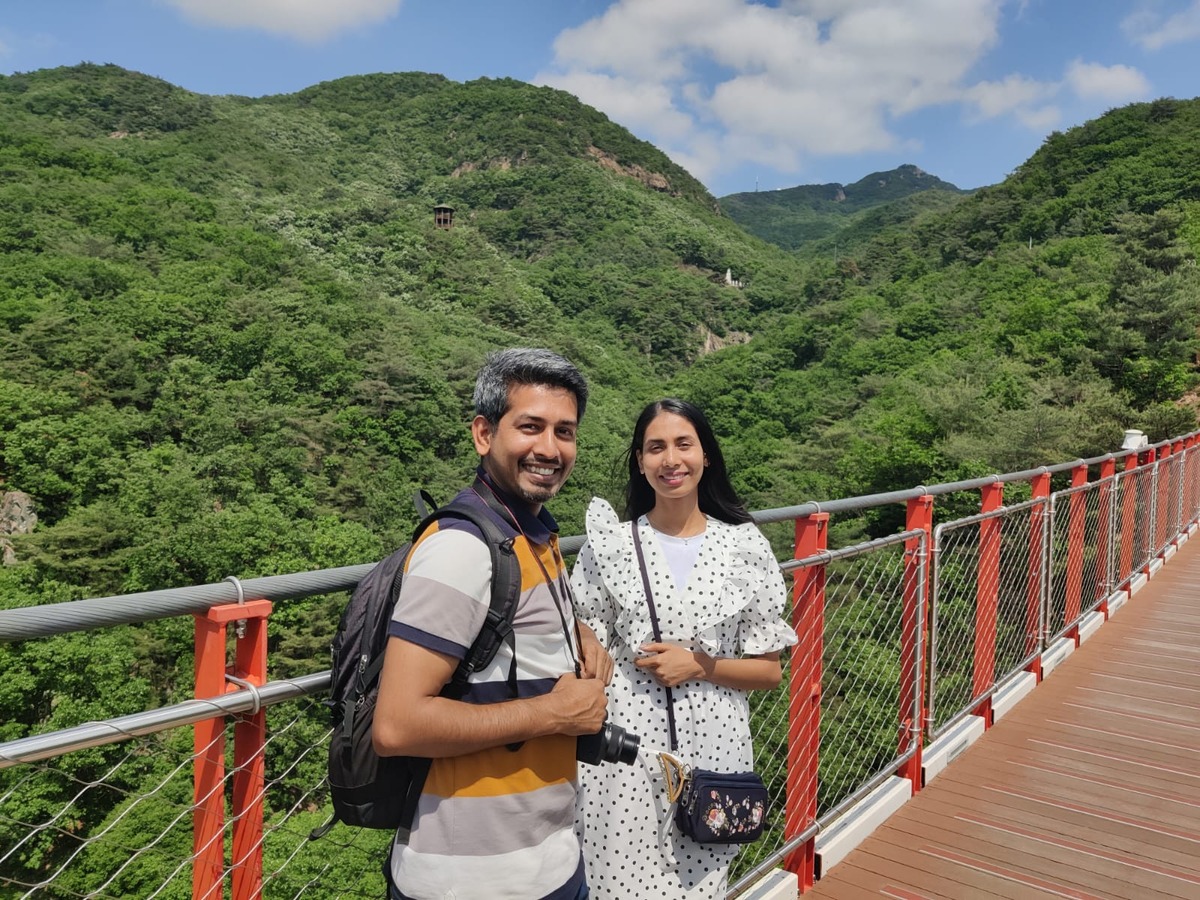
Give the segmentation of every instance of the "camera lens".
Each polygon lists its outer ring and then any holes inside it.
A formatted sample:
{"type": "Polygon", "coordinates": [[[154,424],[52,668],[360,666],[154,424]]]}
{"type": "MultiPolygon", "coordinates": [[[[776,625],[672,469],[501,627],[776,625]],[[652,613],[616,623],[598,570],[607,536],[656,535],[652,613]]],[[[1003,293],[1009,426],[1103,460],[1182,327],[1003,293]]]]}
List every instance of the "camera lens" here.
{"type": "Polygon", "coordinates": [[[596,734],[579,736],[577,740],[577,760],[596,766],[602,762],[633,764],[636,760],[640,739],[637,735],[629,733],[624,728],[606,721],[596,734]]]}
{"type": "Polygon", "coordinates": [[[640,740],[638,736],[617,725],[606,723],[606,727],[602,730],[605,737],[605,747],[603,757],[607,762],[620,762],[631,766],[636,761],[640,740]]]}

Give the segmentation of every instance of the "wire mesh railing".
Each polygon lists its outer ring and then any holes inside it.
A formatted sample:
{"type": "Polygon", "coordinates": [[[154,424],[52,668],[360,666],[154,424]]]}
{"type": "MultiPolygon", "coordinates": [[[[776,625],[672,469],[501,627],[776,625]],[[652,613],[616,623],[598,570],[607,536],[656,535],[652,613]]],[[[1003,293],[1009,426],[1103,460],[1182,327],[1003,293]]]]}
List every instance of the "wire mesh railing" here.
{"type": "Polygon", "coordinates": [[[381,867],[393,836],[391,832],[353,828],[338,824],[314,841],[311,833],[325,824],[329,817],[325,769],[330,733],[327,706],[311,697],[279,705],[268,712],[287,725],[290,738],[267,753],[267,777],[264,795],[271,799],[261,842],[263,897],[296,898],[315,895],[332,898],[380,898],[386,893],[381,867]]]}
{"type": "Polygon", "coordinates": [[[115,748],[87,749],[0,773],[0,825],[9,848],[0,855],[3,896],[27,898],[60,898],[191,897],[193,757],[190,736],[179,730],[131,739],[115,748]]]}
{"type": "Polygon", "coordinates": [[[755,843],[744,848],[735,860],[730,871],[730,884],[739,889],[743,886],[741,882],[746,874],[753,871],[766,860],[777,860],[785,841],[784,821],[787,808],[787,793],[788,723],[790,666],[785,660],[783,679],[778,687],[770,691],[758,691],[750,695],[751,717],[751,729],[754,753],[754,770],[762,777],[769,796],[768,813],[763,836],[755,843]]]}
{"type": "Polygon", "coordinates": [[[1115,508],[1113,545],[1117,561],[1117,579],[1115,587],[1121,587],[1127,584],[1134,574],[1143,570],[1153,556],[1153,521],[1154,465],[1124,471],[1116,476],[1114,495],[1115,508]]]}
{"type": "MultiPolygon", "coordinates": [[[[173,723],[168,709],[158,731],[126,737],[121,743],[73,751],[0,771],[0,828],[15,838],[0,858],[0,897],[192,898],[194,865],[207,846],[193,846],[193,820],[210,796],[194,796],[194,766],[209,748],[194,748],[189,730],[173,723]],[[14,802],[18,795],[35,801],[14,802]]],[[[239,850],[232,836],[239,821],[230,801],[233,783],[249,766],[235,763],[230,748],[235,721],[231,720],[215,739],[228,754],[229,767],[214,789],[226,813],[222,827],[210,840],[222,849],[220,881],[229,880],[248,857],[259,857],[263,897],[302,897],[319,885],[319,897],[378,898],[384,891],[380,866],[392,834],[337,826],[317,842],[309,834],[328,818],[324,760],[329,738],[328,709],[319,699],[304,696],[267,706],[268,735],[261,749],[266,777],[256,799],[266,800],[266,821],[259,840],[239,850]]],[[[186,718],[186,705],[177,706],[175,719],[186,718]]]]}
{"type": "Polygon", "coordinates": [[[1050,497],[1048,567],[1045,627],[1051,640],[1078,626],[1081,616],[1093,610],[1108,594],[1107,572],[1112,516],[1110,498],[1113,479],[1102,480],[1056,492],[1050,497]]]}
{"type": "Polygon", "coordinates": [[[905,617],[914,608],[923,608],[926,584],[918,562],[927,559],[927,532],[910,531],[840,549],[823,551],[782,565],[793,577],[797,602],[808,609],[795,615],[801,652],[792,657],[792,690],[763,695],[761,702],[774,710],[775,734],[789,734],[791,742],[774,758],[761,752],[772,745],[760,745],[760,724],[753,721],[758,771],[770,773],[769,786],[782,776],[787,782],[782,826],[777,818],[762,840],[735,862],[731,898],[747,888],[763,870],[779,865],[796,847],[895,772],[897,766],[914,755],[919,745],[920,694],[921,640],[905,638],[905,617]],[[795,687],[815,676],[821,682],[815,707],[795,687]]]}
{"type": "Polygon", "coordinates": [[[893,773],[907,755],[912,752],[917,739],[903,723],[920,699],[915,694],[916,680],[908,679],[907,694],[903,694],[905,672],[912,673],[918,665],[915,648],[902,645],[902,618],[905,583],[905,540],[916,539],[924,550],[925,533],[909,532],[827,553],[825,558],[803,560],[800,566],[825,565],[825,598],[817,792],[817,821],[828,821],[830,814],[893,773]]]}
{"type": "MultiPolygon", "coordinates": [[[[198,851],[193,825],[199,808],[215,799],[223,808],[228,787],[248,766],[235,765],[203,795],[196,792],[195,775],[198,762],[212,751],[224,755],[226,727],[219,730],[210,744],[197,745],[185,725],[328,688],[328,672],[290,682],[281,682],[213,700],[198,700],[11,741],[0,747],[0,897],[180,897],[193,895],[192,867],[198,851]]],[[[270,735],[258,752],[281,770],[294,769],[306,754],[296,751],[296,718],[284,721],[274,718],[270,735]]],[[[224,834],[220,831],[206,843],[217,844],[224,856],[224,834]]],[[[280,779],[271,779],[272,797],[287,796],[274,790],[280,779]]]]}
{"type": "Polygon", "coordinates": [[[1189,522],[1196,521],[1200,514],[1200,453],[1191,448],[1185,451],[1183,468],[1184,472],[1181,492],[1182,508],[1180,529],[1181,533],[1189,522]]]}
{"type": "Polygon", "coordinates": [[[927,731],[935,739],[976,706],[1010,676],[1026,667],[1041,649],[1043,577],[1039,562],[1045,552],[1047,501],[1041,498],[939,525],[934,529],[934,583],[931,610],[927,731]]]}
{"type": "MultiPolygon", "coordinates": [[[[1200,513],[1200,456],[1194,436],[1118,473],[1112,456],[1101,459],[1101,478],[1049,494],[1050,471],[1080,475],[1089,461],[970,482],[825,504],[859,511],[898,502],[910,504],[907,531],[832,550],[809,539],[830,514],[814,504],[757,514],[760,521],[794,524],[796,557],[781,566],[792,576],[799,637],[779,689],[751,694],[756,766],[770,789],[773,808],[763,840],[743,850],[732,873],[731,896],[743,892],[757,874],[784,861],[796,871],[811,862],[812,837],[897,772],[910,778],[925,738],[934,739],[1037,657],[1052,635],[1068,632],[1081,616],[1147,568],[1200,513]],[[1044,484],[1032,500],[931,526],[933,496],[994,486],[1003,479],[1044,484]]],[[[217,696],[38,735],[36,715],[26,725],[4,724],[0,746],[0,897],[197,897],[197,872],[207,867],[216,891],[231,883],[236,899],[260,884],[263,897],[378,897],[390,833],[336,826],[317,841],[309,836],[330,815],[324,779],[329,727],[326,706],[327,672],[269,683],[238,677],[225,684],[225,643],[239,644],[221,630],[249,607],[228,607],[233,590],[228,583],[139,595],[153,619],[190,613],[217,626],[217,696]],[[237,736],[264,709],[264,738],[248,757],[237,736]],[[216,716],[217,727],[211,742],[195,742],[189,725],[203,726],[216,716]],[[197,773],[217,757],[218,777],[203,780],[197,773]],[[194,824],[215,814],[216,828],[194,824]],[[256,814],[262,825],[246,828],[256,814]]],[[[87,642],[87,628],[135,620],[129,604],[83,601],[54,608],[0,611],[0,642],[33,635],[87,642]]],[[[328,597],[351,586],[370,566],[259,579],[273,600],[328,597]]],[[[239,601],[252,589],[249,581],[235,584],[239,601]]]]}
{"type": "Polygon", "coordinates": [[[1169,495],[1171,459],[1157,461],[1153,466],[1152,486],[1152,516],[1153,524],[1150,553],[1151,557],[1156,555],[1167,542],[1171,516],[1169,495]]]}
{"type": "Polygon", "coordinates": [[[1185,527],[1190,523],[1200,520],[1200,452],[1196,451],[1195,447],[1190,447],[1185,453],[1185,474],[1184,491],[1186,502],[1183,526],[1185,527]]]}

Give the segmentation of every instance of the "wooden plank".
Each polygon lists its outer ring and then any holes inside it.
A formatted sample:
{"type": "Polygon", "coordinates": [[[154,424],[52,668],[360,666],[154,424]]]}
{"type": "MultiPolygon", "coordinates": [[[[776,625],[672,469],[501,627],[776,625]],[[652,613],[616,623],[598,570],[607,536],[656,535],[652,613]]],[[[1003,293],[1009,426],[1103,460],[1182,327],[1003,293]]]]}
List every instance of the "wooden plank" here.
{"type": "Polygon", "coordinates": [[[1118,846],[1130,855],[1200,873],[1200,830],[1196,830],[1194,817],[1189,827],[1176,828],[1146,815],[1140,816],[1119,804],[1091,805],[1074,798],[1041,797],[1027,793],[1025,784],[946,784],[941,794],[929,796],[924,804],[931,822],[945,815],[953,816],[964,810],[986,810],[989,816],[1003,822],[1018,825],[1033,822],[1043,822],[1059,835],[1100,848],[1118,846]]]}
{"type": "MultiPolygon", "coordinates": [[[[925,817],[898,822],[892,829],[903,842],[921,841],[971,854],[1031,875],[1057,881],[1094,893],[1105,893],[1133,900],[1149,895],[1176,896],[1193,899],[1200,895],[1200,872],[1191,865],[1169,865],[1142,858],[1122,845],[1079,839],[1077,835],[1063,833],[1046,820],[1018,821],[950,804],[925,803],[925,817]]],[[[880,838],[886,840],[888,835],[881,830],[880,838]]]]}
{"type": "MultiPolygon", "coordinates": [[[[818,896],[840,898],[839,888],[846,877],[840,873],[844,866],[865,867],[888,878],[889,882],[921,892],[956,900],[998,898],[1005,900],[1027,900],[1034,897],[1068,897],[1074,900],[1093,900],[1107,895],[1086,893],[1056,880],[1043,879],[1031,874],[1013,871],[986,858],[927,843],[902,846],[872,837],[861,856],[852,854],[818,884],[822,891],[818,896]]],[[[1142,894],[1148,900],[1155,900],[1154,894],[1142,894]]]]}

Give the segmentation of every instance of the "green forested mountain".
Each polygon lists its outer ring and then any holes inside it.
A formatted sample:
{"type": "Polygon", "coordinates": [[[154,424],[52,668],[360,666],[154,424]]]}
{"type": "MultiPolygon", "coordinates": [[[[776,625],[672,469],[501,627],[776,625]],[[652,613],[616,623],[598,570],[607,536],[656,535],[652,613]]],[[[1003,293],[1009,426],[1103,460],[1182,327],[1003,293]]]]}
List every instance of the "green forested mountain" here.
{"type": "MultiPolygon", "coordinates": [[[[100,592],[210,579],[227,571],[334,562],[327,550],[367,557],[406,533],[413,521],[410,491],[423,483],[444,495],[470,471],[465,422],[471,378],[487,348],[524,341],[554,346],[579,360],[597,382],[596,424],[583,438],[595,457],[612,458],[634,408],[711,343],[748,327],[754,303],[777,303],[800,279],[797,265],[713,213],[713,200],[697,182],[657,151],[565,94],[504,80],[461,85],[421,74],[349,78],[281,98],[200,97],[114,66],[85,66],[0,79],[0,152],[5,175],[0,202],[4,328],[3,479],[35,497],[42,524],[20,556],[40,562],[40,575],[100,592]],[[224,551],[192,549],[201,535],[231,530],[270,531],[269,548],[235,538],[224,551]],[[719,283],[728,267],[756,276],[757,285],[740,292],[719,283]],[[458,208],[452,231],[434,229],[432,207],[439,202],[458,208]]],[[[578,480],[580,498],[605,485],[597,466],[578,480]]],[[[567,504],[566,525],[579,528],[578,504],[567,504]]]]}
{"type": "Polygon", "coordinates": [[[520,342],[547,344],[577,359],[597,386],[577,476],[558,506],[566,529],[579,529],[584,498],[616,489],[611,470],[636,408],[667,390],[706,402],[731,444],[741,486],[756,506],[925,482],[1109,449],[1122,427],[1185,428],[1191,415],[1170,404],[1193,386],[1196,312],[1197,102],[1166,100],[1124,108],[1066,134],[1056,134],[1007,181],[912,220],[886,211],[932,194],[961,195],[910,166],[848,186],[844,205],[861,216],[856,245],[805,261],[750,236],[719,212],[704,188],[657,150],[564,93],[507,80],[459,84],[425,73],[352,77],[265,99],[199,96],[118,67],[90,65],[0,78],[0,317],[7,334],[0,360],[0,473],[6,489],[31,493],[41,521],[2,578],[7,602],[141,589],[367,559],[404,536],[415,518],[408,498],[419,485],[447,495],[472,465],[465,425],[471,376],[487,348],[520,342]],[[456,207],[453,229],[433,227],[434,204],[456,207]],[[746,286],[724,285],[727,268],[746,286]]]}
{"type": "MultiPolygon", "coordinates": [[[[1082,127],[1054,135],[1005,183],[967,195],[858,182],[868,198],[839,224],[838,253],[794,254],[745,232],[694,179],[654,148],[565,93],[503,79],[460,84],[418,73],[343,78],[289,96],[203,97],[119,67],[91,65],[0,77],[0,490],[31,494],[40,522],[13,543],[17,564],[0,567],[0,607],[372,561],[406,536],[416,517],[409,497],[420,486],[445,499],[475,464],[467,430],[471,379],[487,349],[520,343],[546,345],[575,359],[594,383],[575,476],[552,508],[569,534],[580,531],[587,497],[618,494],[614,468],[639,407],[669,393],[702,403],[722,436],[737,485],[753,508],[929,484],[1111,451],[1126,427],[1144,427],[1154,440],[1192,428],[1200,302],[1200,102],[1165,100],[1118,109],[1082,127]],[[434,227],[434,204],[454,206],[454,228],[434,227]]],[[[190,685],[190,621],[171,621],[0,648],[0,740],[178,700],[190,685]]],[[[271,619],[273,677],[323,668],[339,600],[284,605],[271,619]]],[[[1,846],[54,803],[30,787],[0,831],[1,846]]],[[[38,871],[61,850],[47,835],[6,864],[38,871]]],[[[104,767],[105,750],[66,763],[84,784],[104,767]]],[[[111,803],[74,810],[81,832],[116,814],[111,803]]],[[[885,517],[845,526],[835,539],[891,526],[885,517]]]]}
{"type": "Polygon", "coordinates": [[[799,186],[772,191],[735,193],[719,199],[721,210],[756,236],[788,249],[814,249],[818,252],[840,240],[844,250],[856,249],[862,242],[861,232],[873,232],[886,223],[905,223],[927,209],[946,209],[968,193],[912,165],[903,165],[892,171],[872,173],[852,185],[831,184],[799,186]],[[820,242],[820,247],[812,248],[813,242],[820,242]]]}

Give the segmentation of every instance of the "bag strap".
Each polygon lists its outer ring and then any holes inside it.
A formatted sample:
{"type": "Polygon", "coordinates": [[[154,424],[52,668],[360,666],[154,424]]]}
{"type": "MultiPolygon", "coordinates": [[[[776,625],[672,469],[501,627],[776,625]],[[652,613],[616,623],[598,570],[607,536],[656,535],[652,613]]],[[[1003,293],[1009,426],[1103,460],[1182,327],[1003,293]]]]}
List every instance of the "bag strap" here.
{"type": "Polygon", "coordinates": [[[472,489],[501,520],[516,532],[521,533],[521,529],[514,516],[505,504],[498,498],[489,484],[477,475],[472,485],[472,489]]]}
{"type": "MultiPolygon", "coordinates": [[[[652,626],[653,634],[656,642],[661,642],[660,628],[644,558],[637,519],[632,521],[632,530],[635,550],[640,570],[652,626]]],[[[670,750],[674,753],[677,749],[677,741],[673,705],[673,696],[671,687],[665,687],[666,697],[666,706],[670,736],[670,750]]]]}

